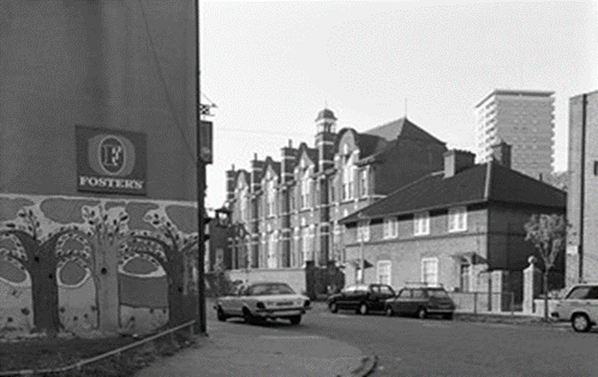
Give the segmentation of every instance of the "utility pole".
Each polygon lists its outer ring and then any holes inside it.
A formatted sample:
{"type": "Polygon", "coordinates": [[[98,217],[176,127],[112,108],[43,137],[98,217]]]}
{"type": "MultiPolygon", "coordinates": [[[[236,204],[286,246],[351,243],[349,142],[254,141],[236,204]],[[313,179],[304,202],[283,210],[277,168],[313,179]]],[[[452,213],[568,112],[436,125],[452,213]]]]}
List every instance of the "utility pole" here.
{"type": "Polygon", "coordinates": [[[202,143],[200,130],[201,126],[201,118],[202,108],[200,99],[201,95],[200,62],[200,39],[199,16],[199,0],[195,0],[194,5],[195,10],[196,44],[196,112],[197,116],[196,123],[196,133],[197,141],[196,152],[197,198],[198,236],[198,319],[195,332],[203,335],[207,335],[206,311],[205,286],[205,273],[204,269],[205,249],[204,204],[205,188],[205,165],[201,155],[201,147],[202,143]]]}

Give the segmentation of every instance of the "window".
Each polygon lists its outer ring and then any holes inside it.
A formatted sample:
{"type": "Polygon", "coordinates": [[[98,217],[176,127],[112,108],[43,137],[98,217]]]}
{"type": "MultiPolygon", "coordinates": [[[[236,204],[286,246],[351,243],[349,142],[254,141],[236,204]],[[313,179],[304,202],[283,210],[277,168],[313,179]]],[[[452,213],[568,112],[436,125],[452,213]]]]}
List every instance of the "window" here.
{"type": "Polygon", "coordinates": [[[424,290],[420,289],[413,289],[412,292],[412,298],[425,298],[426,296],[424,290]]]}
{"type": "Polygon", "coordinates": [[[469,292],[470,288],[470,286],[471,266],[468,264],[461,264],[460,267],[460,290],[463,292],[469,292]]]}
{"type": "Polygon", "coordinates": [[[416,213],[414,216],[414,235],[425,235],[429,234],[429,224],[430,226],[429,212],[419,212],[421,213],[416,213]]]}
{"type": "Polygon", "coordinates": [[[402,289],[398,295],[398,297],[403,298],[410,298],[411,296],[411,290],[409,289],[402,289]]]}
{"type": "Polygon", "coordinates": [[[267,260],[267,264],[268,268],[276,268],[277,266],[276,249],[276,235],[275,233],[271,233],[269,237],[268,248],[267,260]]]}
{"type": "Polygon", "coordinates": [[[367,168],[364,168],[359,171],[359,191],[360,189],[359,196],[362,197],[367,197],[368,193],[368,174],[367,168]]]}
{"type": "Polygon", "coordinates": [[[275,186],[275,182],[273,179],[268,181],[267,186],[267,215],[269,216],[273,216],[275,215],[276,197],[275,186]]]}
{"type": "Polygon", "coordinates": [[[353,199],[353,189],[354,181],[353,176],[354,170],[351,164],[351,160],[347,160],[347,161],[342,171],[342,200],[348,200],[353,199]]]}
{"type": "Polygon", "coordinates": [[[423,258],[422,261],[422,280],[424,283],[437,284],[438,282],[438,258],[423,258]]]}
{"type": "Polygon", "coordinates": [[[586,299],[589,293],[591,288],[589,287],[578,287],[571,291],[567,297],[567,299],[586,299]]]}
{"type": "Polygon", "coordinates": [[[311,190],[311,180],[308,176],[308,172],[306,171],[302,180],[301,185],[302,183],[301,196],[301,209],[305,209],[309,207],[309,201],[311,190]]]}
{"type": "Polygon", "coordinates": [[[381,284],[391,285],[391,262],[389,261],[378,261],[377,264],[377,275],[378,283],[381,284]]]}
{"type": "Polygon", "coordinates": [[[357,230],[357,240],[360,242],[365,242],[369,241],[370,237],[370,235],[369,222],[365,222],[359,223],[357,230]]]}
{"type": "Polygon", "coordinates": [[[449,232],[453,232],[464,231],[467,229],[467,208],[464,206],[460,207],[449,208],[448,219],[448,228],[449,232]]]}
{"type": "Polygon", "coordinates": [[[390,218],[386,218],[384,219],[383,228],[383,235],[384,239],[395,238],[398,236],[398,222],[396,217],[392,217],[390,218]]]}

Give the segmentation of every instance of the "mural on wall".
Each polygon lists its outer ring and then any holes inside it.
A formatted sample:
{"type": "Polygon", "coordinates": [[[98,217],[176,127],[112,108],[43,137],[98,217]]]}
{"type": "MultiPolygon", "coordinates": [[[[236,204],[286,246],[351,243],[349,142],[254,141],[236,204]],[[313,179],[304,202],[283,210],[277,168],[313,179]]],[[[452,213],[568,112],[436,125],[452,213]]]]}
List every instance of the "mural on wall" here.
{"type": "Polygon", "coordinates": [[[168,291],[169,325],[176,325],[185,321],[185,316],[183,296],[187,293],[188,286],[185,282],[194,281],[189,275],[190,260],[189,255],[197,253],[197,234],[187,236],[182,232],[163,214],[153,211],[145,215],[144,220],[156,229],[152,232],[133,232],[131,240],[126,246],[127,252],[148,257],[158,262],[161,268],[166,272],[168,291]]]}
{"type": "Polygon", "coordinates": [[[131,331],[146,332],[168,324],[179,323],[190,317],[183,307],[183,298],[197,293],[191,288],[197,284],[192,263],[197,262],[197,233],[193,231],[193,223],[188,216],[196,212],[192,205],[177,202],[93,200],[82,198],[0,196],[0,330],[55,333],[61,330],[78,331],[99,330],[103,332],[131,331]]]}

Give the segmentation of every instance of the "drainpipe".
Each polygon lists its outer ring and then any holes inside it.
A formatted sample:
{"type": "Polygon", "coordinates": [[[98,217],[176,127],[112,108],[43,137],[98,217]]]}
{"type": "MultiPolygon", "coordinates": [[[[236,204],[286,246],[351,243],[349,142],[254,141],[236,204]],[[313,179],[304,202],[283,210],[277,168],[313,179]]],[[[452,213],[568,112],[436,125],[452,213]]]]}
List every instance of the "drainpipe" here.
{"type": "Polygon", "coordinates": [[[578,252],[579,260],[578,283],[583,281],[583,269],[584,247],[584,228],[585,184],[585,168],[586,138],[587,94],[583,94],[582,99],[582,129],[581,142],[580,181],[580,227],[579,231],[580,243],[578,252]]]}

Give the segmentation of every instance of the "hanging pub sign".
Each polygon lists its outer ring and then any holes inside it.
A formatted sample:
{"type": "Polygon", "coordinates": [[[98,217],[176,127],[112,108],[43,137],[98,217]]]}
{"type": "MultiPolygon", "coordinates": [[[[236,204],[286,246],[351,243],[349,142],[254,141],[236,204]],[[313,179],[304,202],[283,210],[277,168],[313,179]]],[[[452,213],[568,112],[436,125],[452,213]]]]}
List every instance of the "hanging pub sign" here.
{"type": "Polygon", "coordinates": [[[146,195],[146,173],[147,169],[146,152],[146,135],[142,133],[81,126],[76,126],[77,164],[77,190],[83,192],[119,194],[146,195]]]}

